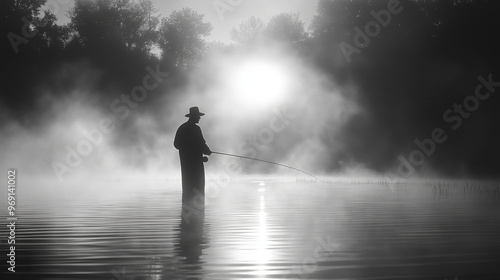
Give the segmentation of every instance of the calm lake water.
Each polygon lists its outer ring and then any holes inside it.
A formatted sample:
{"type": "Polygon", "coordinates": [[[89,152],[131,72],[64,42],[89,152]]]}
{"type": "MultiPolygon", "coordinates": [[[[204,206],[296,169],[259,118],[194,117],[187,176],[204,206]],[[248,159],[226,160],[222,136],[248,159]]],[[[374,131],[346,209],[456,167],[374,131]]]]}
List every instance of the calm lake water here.
{"type": "MultiPolygon", "coordinates": [[[[129,280],[134,279],[447,279],[500,279],[500,198],[497,192],[472,190],[451,192],[438,191],[430,186],[418,185],[397,186],[393,189],[383,185],[363,184],[290,183],[248,181],[232,183],[207,195],[207,204],[204,211],[196,208],[184,209],[184,220],[178,182],[169,187],[138,185],[122,189],[119,182],[110,187],[59,190],[50,189],[41,197],[19,194],[16,233],[16,273],[7,273],[5,262],[7,232],[4,225],[1,232],[2,240],[3,279],[85,279],[129,280]]],[[[2,201],[2,220],[6,221],[6,204],[2,201]]]]}

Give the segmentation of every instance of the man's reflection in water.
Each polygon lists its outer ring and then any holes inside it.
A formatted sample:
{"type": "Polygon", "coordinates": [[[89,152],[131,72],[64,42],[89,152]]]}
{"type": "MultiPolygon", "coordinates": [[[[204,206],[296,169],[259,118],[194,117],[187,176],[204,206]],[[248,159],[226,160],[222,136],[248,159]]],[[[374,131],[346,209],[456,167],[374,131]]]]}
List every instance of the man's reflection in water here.
{"type": "Polygon", "coordinates": [[[186,264],[199,264],[202,253],[203,230],[205,211],[204,207],[195,207],[195,205],[188,203],[183,203],[182,205],[180,229],[179,231],[179,242],[176,249],[178,256],[184,258],[186,264]]]}
{"type": "MultiPolygon", "coordinates": [[[[132,274],[131,277],[125,279],[144,280],[193,279],[203,279],[203,270],[202,249],[206,248],[208,239],[203,237],[204,233],[204,219],[205,213],[204,204],[193,199],[193,203],[183,203],[180,215],[180,223],[175,229],[174,256],[158,256],[149,258],[150,261],[148,265],[144,266],[142,270],[145,274],[132,274]]],[[[131,270],[128,266],[126,269],[127,277],[131,270]]],[[[115,279],[121,279],[116,276],[115,279]]]]}

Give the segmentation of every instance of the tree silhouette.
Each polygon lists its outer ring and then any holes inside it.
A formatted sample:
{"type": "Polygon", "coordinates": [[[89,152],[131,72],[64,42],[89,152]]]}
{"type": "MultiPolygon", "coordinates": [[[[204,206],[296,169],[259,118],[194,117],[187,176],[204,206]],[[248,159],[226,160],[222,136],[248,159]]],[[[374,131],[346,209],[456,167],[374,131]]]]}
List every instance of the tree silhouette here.
{"type": "Polygon", "coordinates": [[[115,53],[124,52],[128,53],[137,52],[148,55],[157,40],[157,28],[159,21],[159,17],[155,15],[157,11],[154,7],[153,1],[149,0],[138,2],[132,2],[129,0],[116,0],[110,1],[100,0],[96,1],[82,0],[77,0],[73,8],[70,12],[70,17],[71,21],[69,25],[74,35],[73,41],[80,46],[104,56],[115,53]]]}
{"type": "Polygon", "coordinates": [[[162,57],[165,62],[170,65],[182,69],[190,69],[198,65],[206,51],[206,44],[204,37],[208,36],[213,28],[211,24],[203,20],[204,16],[188,8],[184,8],[179,11],[174,11],[167,17],[162,19],[160,30],[159,45],[162,52],[162,57]]]}
{"type": "Polygon", "coordinates": [[[261,19],[254,17],[250,17],[241,23],[238,28],[233,28],[230,33],[231,39],[239,44],[243,45],[250,44],[262,43],[265,27],[264,23],[261,19]]]}
{"type": "Polygon", "coordinates": [[[230,33],[231,39],[241,46],[250,47],[257,45],[263,45],[267,44],[271,41],[283,43],[292,46],[297,46],[297,44],[304,41],[308,37],[304,27],[304,22],[300,20],[298,13],[281,13],[271,18],[266,25],[261,19],[255,17],[251,17],[241,22],[238,28],[233,28],[230,33]]]}
{"type": "MultiPolygon", "coordinates": [[[[498,54],[499,42],[492,36],[500,26],[500,21],[495,13],[500,7],[498,1],[399,1],[403,9],[400,14],[392,15],[389,23],[381,28],[377,35],[369,38],[369,44],[353,55],[349,64],[340,47],[343,42],[354,45],[355,27],[365,32],[366,24],[376,20],[372,14],[387,9],[387,1],[373,1],[321,0],[318,5],[317,13],[311,25],[312,38],[308,52],[316,65],[341,85],[355,85],[358,89],[358,101],[366,110],[364,114],[350,120],[340,135],[347,144],[345,154],[331,156],[364,163],[375,170],[383,170],[393,163],[393,159],[415,147],[414,138],[425,136],[430,130],[443,123],[443,110],[474,92],[464,80],[464,76],[476,81],[479,74],[497,73],[500,58],[498,54]]],[[[435,165],[443,172],[454,176],[460,168],[468,170],[471,176],[491,174],[498,166],[490,151],[500,139],[497,131],[486,131],[480,126],[463,126],[452,139],[440,148],[442,155],[429,158],[429,166],[435,165]],[[465,145],[477,145],[474,152],[463,152],[465,145]],[[471,134],[486,136],[481,139],[469,139],[471,134]],[[485,160],[478,164],[478,158],[485,160]]],[[[499,114],[491,113],[498,101],[490,100],[473,115],[478,120],[499,122],[499,114]]]]}
{"type": "Polygon", "coordinates": [[[304,23],[299,17],[299,13],[282,13],[272,17],[269,21],[266,27],[265,34],[270,40],[272,38],[279,41],[288,43],[292,45],[295,45],[300,42],[307,38],[307,34],[304,27],[304,23]]]}
{"type": "Polygon", "coordinates": [[[56,19],[55,15],[48,11],[42,11],[42,7],[47,0],[31,0],[21,1],[7,0],[0,2],[0,33],[2,37],[0,45],[1,57],[1,73],[0,80],[2,87],[0,101],[7,108],[7,112],[17,117],[23,113],[22,108],[33,108],[36,102],[33,87],[38,81],[42,80],[41,73],[50,68],[57,53],[63,50],[67,33],[66,29],[55,24],[56,19]]]}

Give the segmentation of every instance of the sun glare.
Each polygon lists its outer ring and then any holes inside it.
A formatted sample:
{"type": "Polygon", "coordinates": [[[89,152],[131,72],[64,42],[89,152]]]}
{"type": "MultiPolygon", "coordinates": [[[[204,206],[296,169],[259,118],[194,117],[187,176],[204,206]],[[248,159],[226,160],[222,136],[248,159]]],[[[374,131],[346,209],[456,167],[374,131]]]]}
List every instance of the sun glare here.
{"type": "Polygon", "coordinates": [[[257,106],[261,107],[270,105],[282,98],[286,91],[287,79],[285,70],[277,64],[270,61],[252,60],[250,61],[246,61],[234,69],[233,76],[231,80],[232,86],[232,93],[236,100],[234,101],[250,106],[257,106]]]}

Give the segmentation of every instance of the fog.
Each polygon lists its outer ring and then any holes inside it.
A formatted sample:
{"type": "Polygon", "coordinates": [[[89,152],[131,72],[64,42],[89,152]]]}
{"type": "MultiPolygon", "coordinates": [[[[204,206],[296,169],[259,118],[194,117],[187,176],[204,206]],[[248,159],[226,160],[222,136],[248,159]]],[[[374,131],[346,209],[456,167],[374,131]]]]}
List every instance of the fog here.
{"type": "MultiPolygon", "coordinates": [[[[345,167],[332,156],[343,147],[335,136],[348,119],[358,111],[355,89],[342,88],[331,82],[312,66],[301,60],[284,47],[277,44],[272,47],[245,49],[230,53],[214,52],[208,56],[202,68],[191,73],[185,86],[171,87],[167,78],[161,84],[162,89],[170,94],[149,93],[145,99],[132,107],[126,106],[124,101],[113,107],[113,95],[105,92],[96,93],[91,90],[101,77],[100,71],[83,62],[61,66],[39,88],[40,93],[37,102],[42,110],[36,112],[36,122],[31,126],[23,125],[14,119],[4,122],[2,142],[2,151],[4,162],[13,167],[18,167],[22,179],[24,174],[30,175],[23,180],[56,184],[67,184],[74,181],[83,182],[137,177],[150,178],[179,178],[179,162],[177,152],[172,144],[177,127],[188,119],[184,116],[191,106],[197,106],[206,114],[199,123],[207,143],[212,150],[279,162],[321,174],[334,164],[340,173],[345,167]],[[269,61],[279,69],[286,80],[285,93],[269,102],[252,103],[238,95],[238,90],[244,89],[235,84],[231,75],[246,61],[269,61]],[[69,88],[70,92],[64,96],[59,93],[69,88]]],[[[236,177],[248,173],[276,173],[276,167],[268,164],[223,157],[219,155],[212,155],[206,166],[207,174],[227,172],[236,177]]],[[[257,76],[257,81],[248,76],[250,83],[262,83],[262,77],[257,76]]]]}
{"type": "MultiPolygon", "coordinates": [[[[430,11],[432,7],[447,8],[446,4],[410,2],[404,5],[405,19],[393,16],[391,24],[360,53],[352,54],[348,62],[339,48],[340,43],[352,41],[354,26],[362,26],[372,19],[370,9],[386,8],[379,3],[363,6],[356,3],[320,1],[316,18],[300,39],[288,38],[276,20],[273,33],[284,38],[263,37],[252,43],[220,44],[202,41],[209,50],[195,66],[180,70],[182,59],[191,59],[195,54],[180,55],[178,61],[172,63],[169,56],[141,58],[133,52],[117,52],[115,44],[106,49],[106,42],[97,41],[97,49],[67,39],[63,48],[52,50],[47,57],[32,63],[31,49],[21,49],[18,56],[9,56],[8,64],[15,67],[2,78],[7,82],[0,101],[1,165],[4,170],[10,167],[19,168],[20,178],[35,188],[91,183],[151,181],[163,182],[180,179],[179,158],[172,142],[177,128],[184,122],[190,106],[198,106],[204,114],[199,124],[209,147],[214,151],[267,160],[295,167],[321,177],[358,177],[437,178],[498,178],[498,130],[493,127],[498,121],[496,88],[498,73],[490,35],[495,25],[483,21],[481,31],[465,25],[475,39],[448,36],[455,33],[444,25],[432,30],[432,21],[443,17],[452,27],[455,22],[438,9],[434,18],[422,19],[420,5],[430,11]],[[348,20],[351,14],[345,13],[346,20],[336,16],[339,10],[336,4],[364,15],[353,23],[348,20]],[[482,86],[479,96],[474,97],[478,86],[482,86]],[[446,45],[455,48],[447,52],[446,45]],[[408,35],[413,40],[402,40],[408,35]]],[[[249,175],[262,176],[305,176],[292,170],[265,163],[212,154],[206,166],[207,177],[229,176],[233,180],[249,175]]],[[[465,3],[453,6],[454,12],[461,15],[474,8],[484,14],[489,13],[488,5],[465,3]]],[[[290,28],[304,25],[289,15],[281,18],[290,28]]],[[[81,27],[81,37],[87,36],[87,30],[81,27]]],[[[8,43],[5,50],[12,52],[12,46],[8,43]]],[[[15,27],[5,27],[8,32],[15,27]]],[[[493,17],[481,16],[492,21],[493,17]]]]}

